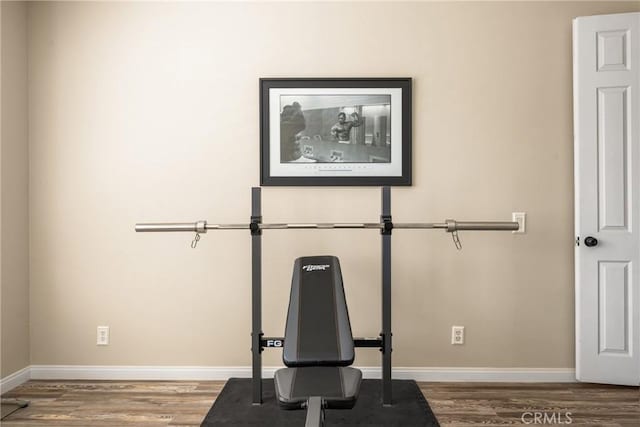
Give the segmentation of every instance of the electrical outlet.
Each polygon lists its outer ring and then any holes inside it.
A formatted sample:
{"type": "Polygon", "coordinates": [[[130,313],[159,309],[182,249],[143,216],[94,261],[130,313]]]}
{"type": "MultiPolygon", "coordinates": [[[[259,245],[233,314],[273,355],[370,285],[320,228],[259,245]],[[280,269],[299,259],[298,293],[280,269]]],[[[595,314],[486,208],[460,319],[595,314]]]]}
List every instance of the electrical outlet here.
{"type": "Polygon", "coordinates": [[[97,329],[97,345],[108,345],[109,343],[109,326],[98,326],[97,329]]]}
{"type": "Polygon", "coordinates": [[[512,233],[524,234],[525,232],[526,218],[526,213],[524,212],[513,212],[512,215],[512,221],[514,222],[518,222],[519,226],[519,229],[515,231],[512,231],[512,233]]]}
{"type": "Polygon", "coordinates": [[[464,327],[462,326],[452,326],[452,335],[451,344],[456,345],[460,345],[464,344],[464,327]]]}

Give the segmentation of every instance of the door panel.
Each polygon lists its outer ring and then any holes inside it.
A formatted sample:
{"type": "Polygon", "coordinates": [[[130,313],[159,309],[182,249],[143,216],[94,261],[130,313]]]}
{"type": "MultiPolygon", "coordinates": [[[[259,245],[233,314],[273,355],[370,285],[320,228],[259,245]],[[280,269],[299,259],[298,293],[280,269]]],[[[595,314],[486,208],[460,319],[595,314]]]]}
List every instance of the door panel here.
{"type": "Polygon", "coordinates": [[[605,353],[629,355],[629,344],[631,340],[629,333],[629,313],[628,306],[630,301],[628,297],[629,277],[629,262],[599,262],[599,300],[598,307],[600,328],[599,333],[599,353],[605,353]]]}
{"type": "Polygon", "coordinates": [[[598,167],[599,229],[628,231],[628,207],[629,173],[633,172],[626,166],[629,160],[627,138],[627,126],[629,122],[627,103],[628,87],[607,87],[598,89],[598,103],[597,107],[598,121],[598,167]]]}

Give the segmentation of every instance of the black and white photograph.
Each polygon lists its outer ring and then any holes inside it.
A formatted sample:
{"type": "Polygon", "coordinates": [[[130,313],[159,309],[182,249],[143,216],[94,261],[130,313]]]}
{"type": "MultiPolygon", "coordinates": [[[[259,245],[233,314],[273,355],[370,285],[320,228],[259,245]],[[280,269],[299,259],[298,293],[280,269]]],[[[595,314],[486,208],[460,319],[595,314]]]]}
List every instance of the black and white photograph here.
{"type": "Polygon", "coordinates": [[[281,95],[280,100],[281,105],[280,118],[280,159],[282,163],[291,162],[307,162],[330,163],[336,162],[357,163],[391,162],[391,95],[281,95]]]}
{"type": "Polygon", "coordinates": [[[261,79],[261,178],[264,185],[410,185],[411,151],[411,79],[261,79]]]}

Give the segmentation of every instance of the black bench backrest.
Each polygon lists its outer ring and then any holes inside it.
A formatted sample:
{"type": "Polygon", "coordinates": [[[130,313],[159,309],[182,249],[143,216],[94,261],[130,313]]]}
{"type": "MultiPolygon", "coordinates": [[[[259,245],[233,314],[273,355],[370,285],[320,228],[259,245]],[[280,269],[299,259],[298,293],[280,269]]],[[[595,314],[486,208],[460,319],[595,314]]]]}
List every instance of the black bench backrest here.
{"type": "Polygon", "coordinates": [[[354,345],[345,297],[339,261],[335,256],[314,256],[295,259],[285,336],[283,358],[285,365],[290,367],[311,366],[348,366],[354,362],[354,345]]]}

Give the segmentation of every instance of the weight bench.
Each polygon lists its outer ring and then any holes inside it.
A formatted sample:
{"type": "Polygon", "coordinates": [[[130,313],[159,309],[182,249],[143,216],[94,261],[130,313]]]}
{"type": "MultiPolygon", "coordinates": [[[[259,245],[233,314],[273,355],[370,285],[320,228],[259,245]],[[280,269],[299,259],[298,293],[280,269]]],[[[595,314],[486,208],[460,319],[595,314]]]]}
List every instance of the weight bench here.
{"type": "Polygon", "coordinates": [[[324,408],[349,409],[355,405],[358,396],[362,375],[360,370],[349,367],[354,361],[354,345],[345,297],[341,272],[338,258],[333,256],[300,257],[295,260],[285,333],[283,360],[287,368],[276,370],[274,379],[276,395],[280,406],[284,409],[307,409],[306,427],[324,426],[324,408]]]}

